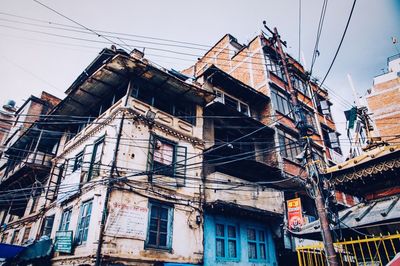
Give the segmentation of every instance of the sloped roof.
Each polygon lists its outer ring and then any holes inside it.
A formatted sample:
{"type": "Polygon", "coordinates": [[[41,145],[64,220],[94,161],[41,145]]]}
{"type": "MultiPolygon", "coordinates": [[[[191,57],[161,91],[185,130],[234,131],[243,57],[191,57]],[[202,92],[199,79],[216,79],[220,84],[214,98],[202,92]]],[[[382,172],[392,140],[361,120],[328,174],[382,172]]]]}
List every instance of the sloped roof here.
{"type": "MultiPolygon", "coordinates": [[[[350,228],[358,229],[372,226],[379,226],[379,224],[384,224],[390,221],[395,222],[396,221],[400,223],[400,196],[393,196],[382,199],[361,203],[349,208],[339,211],[338,216],[338,221],[334,228],[335,230],[340,228],[343,230],[350,228]]],[[[301,231],[297,232],[293,232],[293,234],[302,237],[308,237],[315,238],[315,236],[320,237],[320,224],[319,219],[302,227],[301,231]]]]}

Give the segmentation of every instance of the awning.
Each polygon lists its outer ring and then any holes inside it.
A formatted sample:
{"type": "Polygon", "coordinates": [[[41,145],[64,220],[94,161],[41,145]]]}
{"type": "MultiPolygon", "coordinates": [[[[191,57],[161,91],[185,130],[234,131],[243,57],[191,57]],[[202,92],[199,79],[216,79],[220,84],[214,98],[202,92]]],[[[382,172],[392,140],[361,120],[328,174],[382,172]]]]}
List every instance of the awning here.
{"type": "Polygon", "coordinates": [[[14,245],[2,243],[0,243],[0,258],[7,259],[12,258],[19,254],[19,253],[25,249],[25,247],[21,246],[14,245]]]}
{"type": "Polygon", "coordinates": [[[53,245],[51,239],[46,239],[48,240],[41,240],[31,245],[26,247],[18,256],[18,261],[29,261],[46,257],[50,255],[52,250],[53,245]]]}

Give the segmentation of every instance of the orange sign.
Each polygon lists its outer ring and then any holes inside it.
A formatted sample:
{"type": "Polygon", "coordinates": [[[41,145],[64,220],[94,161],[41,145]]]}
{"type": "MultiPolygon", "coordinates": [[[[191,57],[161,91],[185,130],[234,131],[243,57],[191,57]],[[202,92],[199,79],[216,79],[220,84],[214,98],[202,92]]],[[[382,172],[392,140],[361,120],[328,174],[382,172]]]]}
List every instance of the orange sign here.
{"type": "Polygon", "coordinates": [[[300,198],[296,198],[287,201],[288,224],[289,231],[290,230],[299,230],[300,228],[303,224],[303,220],[301,202],[300,198]]]}

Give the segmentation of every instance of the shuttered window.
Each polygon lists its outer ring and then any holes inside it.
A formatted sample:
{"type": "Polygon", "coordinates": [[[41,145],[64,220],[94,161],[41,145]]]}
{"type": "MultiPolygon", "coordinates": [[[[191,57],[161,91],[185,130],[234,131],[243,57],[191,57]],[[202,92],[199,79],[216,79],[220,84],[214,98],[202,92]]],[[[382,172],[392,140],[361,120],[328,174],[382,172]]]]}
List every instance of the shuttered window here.
{"type": "Polygon", "coordinates": [[[154,248],[159,249],[170,249],[172,246],[172,227],[173,211],[173,207],[156,202],[150,202],[149,210],[150,208],[148,232],[146,243],[146,247],[154,248]]]}
{"type": "Polygon", "coordinates": [[[104,137],[102,137],[94,143],[92,155],[91,162],[89,170],[88,181],[91,179],[100,175],[101,163],[102,156],[103,152],[104,141],[104,137]]]}
{"type": "Polygon", "coordinates": [[[42,228],[42,236],[46,236],[50,237],[52,231],[54,220],[54,215],[46,217],[42,228]]]}
{"type": "Polygon", "coordinates": [[[221,260],[235,260],[239,258],[238,252],[239,253],[238,249],[239,237],[238,226],[233,224],[228,224],[220,222],[217,222],[215,225],[216,257],[221,260]]]}
{"type": "Polygon", "coordinates": [[[266,234],[264,230],[260,230],[253,228],[248,228],[247,230],[248,252],[249,261],[254,262],[261,262],[266,261],[267,257],[267,252],[266,254],[267,249],[266,234]]]}
{"type": "Polygon", "coordinates": [[[76,242],[78,245],[83,243],[87,241],[88,232],[89,228],[90,220],[92,209],[92,200],[84,202],[81,206],[79,218],[78,222],[78,226],[76,234],[76,242]]]}
{"type": "Polygon", "coordinates": [[[150,181],[152,181],[153,175],[162,175],[174,177],[176,178],[176,182],[178,186],[183,186],[185,183],[186,169],[187,151],[187,147],[183,146],[180,146],[175,143],[152,134],[151,133],[149,141],[149,149],[147,166],[147,170],[150,181]]]}
{"type": "Polygon", "coordinates": [[[72,212],[72,209],[67,209],[66,211],[65,209],[62,215],[61,221],[59,229],[61,231],[67,231],[69,228],[70,220],[72,212]]]}

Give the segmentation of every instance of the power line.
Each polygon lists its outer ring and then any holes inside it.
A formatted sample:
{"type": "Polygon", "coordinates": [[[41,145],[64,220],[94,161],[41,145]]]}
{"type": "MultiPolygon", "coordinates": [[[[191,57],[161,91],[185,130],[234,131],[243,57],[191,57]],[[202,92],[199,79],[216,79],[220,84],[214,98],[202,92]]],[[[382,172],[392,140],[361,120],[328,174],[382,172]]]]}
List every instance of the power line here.
{"type": "Polygon", "coordinates": [[[344,40],[345,36],[347,32],[348,27],[352,17],[356,2],[358,1],[356,0],[354,0],[353,3],[348,19],[343,33],[341,39],[334,56],[330,65],[327,72],[326,73],[320,84],[321,87],[324,83],[330,72],[336,59],[341,47],[344,40]]]}
{"type": "MultiPolygon", "coordinates": [[[[32,31],[34,32],[58,37],[67,38],[71,38],[75,40],[80,40],[94,42],[100,42],[98,41],[92,40],[74,37],[50,33],[38,31],[32,31]]],[[[170,50],[156,48],[150,47],[140,47],[152,50],[156,50],[166,52],[174,53],[187,56],[199,57],[200,55],[188,53],[184,53],[170,50]]],[[[187,59],[174,57],[159,55],[152,54],[151,56],[161,57],[177,59],[177,60],[181,60],[193,62],[193,60],[191,59],[187,59]]],[[[233,59],[225,59],[221,58],[218,60],[223,61],[236,61],[233,59]]],[[[29,30],[13,27],[12,28],[19,30],[27,31],[31,31],[33,30],[29,30]]],[[[254,63],[252,64],[259,65],[264,65],[266,64],[260,63],[254,63]]],[[[208,59],[213,59],[206,56],[203,56],[203,58],[208,59]]],[[[242,68],[247,70],[247,67],[242,67],[240,66],[236,68],[242,68]]],[[[255,56],[257,53],[255,53],[252,57],[252,58],[256,58],[255,56]]],[[[237,61],[238,63],[242,63],[242,61],[237,61]]],[[[222,64],[220,65],[227,66],[229,65],[225,64],[227,65],[222,64]]],[[[0,26],[6,27],[7,26],[1,25],[0,26]]],[[[221,53],[224,53],[224,51],[221,51],[221,53]]],[[[258,53],[262,55],[263,57],[262,53],[258,53]]],[[[99,43],[103,43],[105,42],[101,42],[99,43]]]]}

